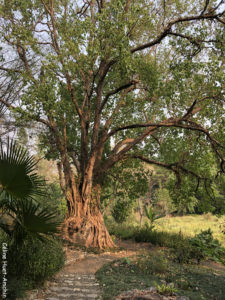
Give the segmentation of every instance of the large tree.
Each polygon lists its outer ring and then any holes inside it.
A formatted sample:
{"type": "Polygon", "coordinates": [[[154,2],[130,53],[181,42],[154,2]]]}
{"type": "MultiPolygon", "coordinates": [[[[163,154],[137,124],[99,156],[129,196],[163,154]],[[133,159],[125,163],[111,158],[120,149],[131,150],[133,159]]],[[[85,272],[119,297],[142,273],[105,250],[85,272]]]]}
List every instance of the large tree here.
{"type": "Polygon", "coordinates": [[[0,27],[1,45],[1,103],[13,111],[16,117],[29,121],[33,120],[43,125],[40,139],[47,156],[58,160],[61,187],[66,197],[68,208],[67,216],[63,226],[64,237],[70,241],[101,248],[114,246],[106,228],[100,210],[100,200],[101,190],[108,173],[118,161],[129,159],[136,159],[167,168],[175,173],[179,182],[181,173],[189,174],[196,178],[197,186],[206,177],[201,168],[194,168],[191,162],[196,152],[200,155],[209,149],[218,165],[218,171],[224,171],[224,120],[223,83],[224,60],[224,6],[223,1],[205,0],[199,1],[159,0],[155,1],[147,0],[134,1],[128,0],[92,0],[88,1],[62,0],[12,0],[3,2],[0,7],[1,23],[0,27]],[[179,145],[181,152],[173,152],[173,145],[179,145]]]}

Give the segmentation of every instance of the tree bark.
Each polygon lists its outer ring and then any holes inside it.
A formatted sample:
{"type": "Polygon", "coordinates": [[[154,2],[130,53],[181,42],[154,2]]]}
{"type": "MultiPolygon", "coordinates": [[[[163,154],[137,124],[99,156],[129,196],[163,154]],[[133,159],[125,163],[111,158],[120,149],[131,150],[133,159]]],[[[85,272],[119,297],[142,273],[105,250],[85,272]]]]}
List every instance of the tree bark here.
{"type": "MultiPolygon", "coordinates": [[[[112,240],[104,223],[104,220],[100,208],[100,204],[101,186],[97,185],[92,187],[92,182],[87,174],[87,178],[84,177],[82,190],[74,181],[71,180],[73,187],[68,191],[67,196],[70,199],[67,199],[68,209],[68,213],[63,223],[62,228],[63,239],[72,243],[83,246],[102,249],[109,248],[113,248],[116,246],[112,240]],[[76,191],[76,194],[72,193],[70,191],[76,191]]],[[[69,171],[64,169],[64,173],[67,173],[65,177],[70,177],[70,175],[66,172],[69,171]]]]}

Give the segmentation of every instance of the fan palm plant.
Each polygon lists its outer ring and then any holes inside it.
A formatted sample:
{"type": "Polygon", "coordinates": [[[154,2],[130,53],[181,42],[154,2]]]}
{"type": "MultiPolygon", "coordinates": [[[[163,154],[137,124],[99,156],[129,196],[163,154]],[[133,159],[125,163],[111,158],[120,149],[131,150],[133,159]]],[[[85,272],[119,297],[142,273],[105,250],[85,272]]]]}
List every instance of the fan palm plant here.
{"type": "Polygon", "coordinates": [[[41,208],[39,204],[35,201],[35,196],[45,194],[44,189],[45,183],[37,174],[35,170],[36,162],[32,156],[30,156],[28,152],[14,142],[15,141],[9,141],[4,149],[2,142],[0,146],[0,209],[1,211],[0,226],[9,236],[18,241],[22,241],[25,236],[29,235],[41,238],[47,235],[55,233],[59,224],[56,220],[56,214],[50,211],[46,208],[41,208]]]}

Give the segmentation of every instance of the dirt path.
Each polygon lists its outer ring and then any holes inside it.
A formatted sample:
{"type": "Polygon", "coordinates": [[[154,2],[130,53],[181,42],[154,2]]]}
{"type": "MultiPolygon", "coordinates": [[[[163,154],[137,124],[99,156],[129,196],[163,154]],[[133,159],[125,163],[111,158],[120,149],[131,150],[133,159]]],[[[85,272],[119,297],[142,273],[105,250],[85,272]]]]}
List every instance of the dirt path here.
{"type": "Polygon", "coordinates": [[[125,257],[136,255],[145,249],[150,249],[148,244],[144,243],[136,244],[127,240],[127,242],[118,242],[117,245],[126,249],[114,253],[110,252],[106,252],[101,254],[94,254],[68,248],[66,249],[66,262],[64,268],[49,281],[46,283],[45,288],[32,291],[26,300],[88,300],[101,299],[101,292],[98,283],[95,278],[95,272],[105,264],[113,260],[125,257]]]}

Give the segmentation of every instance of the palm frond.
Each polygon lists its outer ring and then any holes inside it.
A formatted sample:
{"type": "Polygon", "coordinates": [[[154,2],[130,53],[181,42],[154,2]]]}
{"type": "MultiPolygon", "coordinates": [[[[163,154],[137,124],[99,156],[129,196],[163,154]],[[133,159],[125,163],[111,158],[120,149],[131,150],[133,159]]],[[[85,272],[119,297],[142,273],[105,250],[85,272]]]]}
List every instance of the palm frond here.
{"type": "Polygon", "coordinates": [[[8,210],[7,214],[13,221],[13,225],[7,224],[4,222],[0,222],[0,227],[7,233],[9,233],[11,227],[11,232],[14,231],[14,235],[17,235],[24,236],[28,234],[39,236],[41,234],[47,235],[50,234],[57,233],[60,222],[57,221],[57,217],[56,213],[52,212],[47,208],[41,208],[39,203],[34,202],[32,199],[23,199],[18,201],[16,200],[10,202],[6,199],[4,202],[3,199],[0,203],[0,206],[5,208],[8,210]],[[8,232],[5,231],[8,230],[8,232]]]}
{"type": "Polygon", "coordinates": [[[0,217],[0,227],[4,232],[10,236],[12,235],[12,231],[11,230],[10,225],[6,224],[3,222],[2,221],[0,217]]]}
{"type": "Polygon", "coordinates": [[[0,152],[0,185],[3,190],[10,196],[18,199],[31,198],[35,195],[43,194],[44,181],[39,177],[35,171],[36,162],[32,156],[30,156],[28,152],[18,145],[13,141],[8,141],[5,151],[3,147],[1,143],[0,152]]]}
{"type": "Polygon", "coordinates": [[[55,217],[57,217],[56,213],[52,212],[47,208],[41,208],[39,203],[35,202],[33,196],[38,195],[45,195],[45,182],[35,173],[36,162],[33,157],[29,155],[27,151],[13,141],[9,142],[9,140],[5,151],[2,144],[0,146],[0,209],[8,216],[11,223],[5,223],[0,221],[0,226],[7,234],[12,236],[18,243],[22,242],[24,238],[28,235],[37,237],[43,240],[46,236],[57,232],[60,224],[55,217]]]}
{"type": "Polygon", "coordinates": [[[41,208],[39,204],[29,199],[24,199],[26,200],[18,201],[17,206],[17,214],[15,220],[15,225],[17,224],[27,233],[39,236],[42,234],[46,235],[56,233],[58,232],[58,227],[61,223],[56,220],[57,214],[52,212],[47,208],[41,208]]]}

